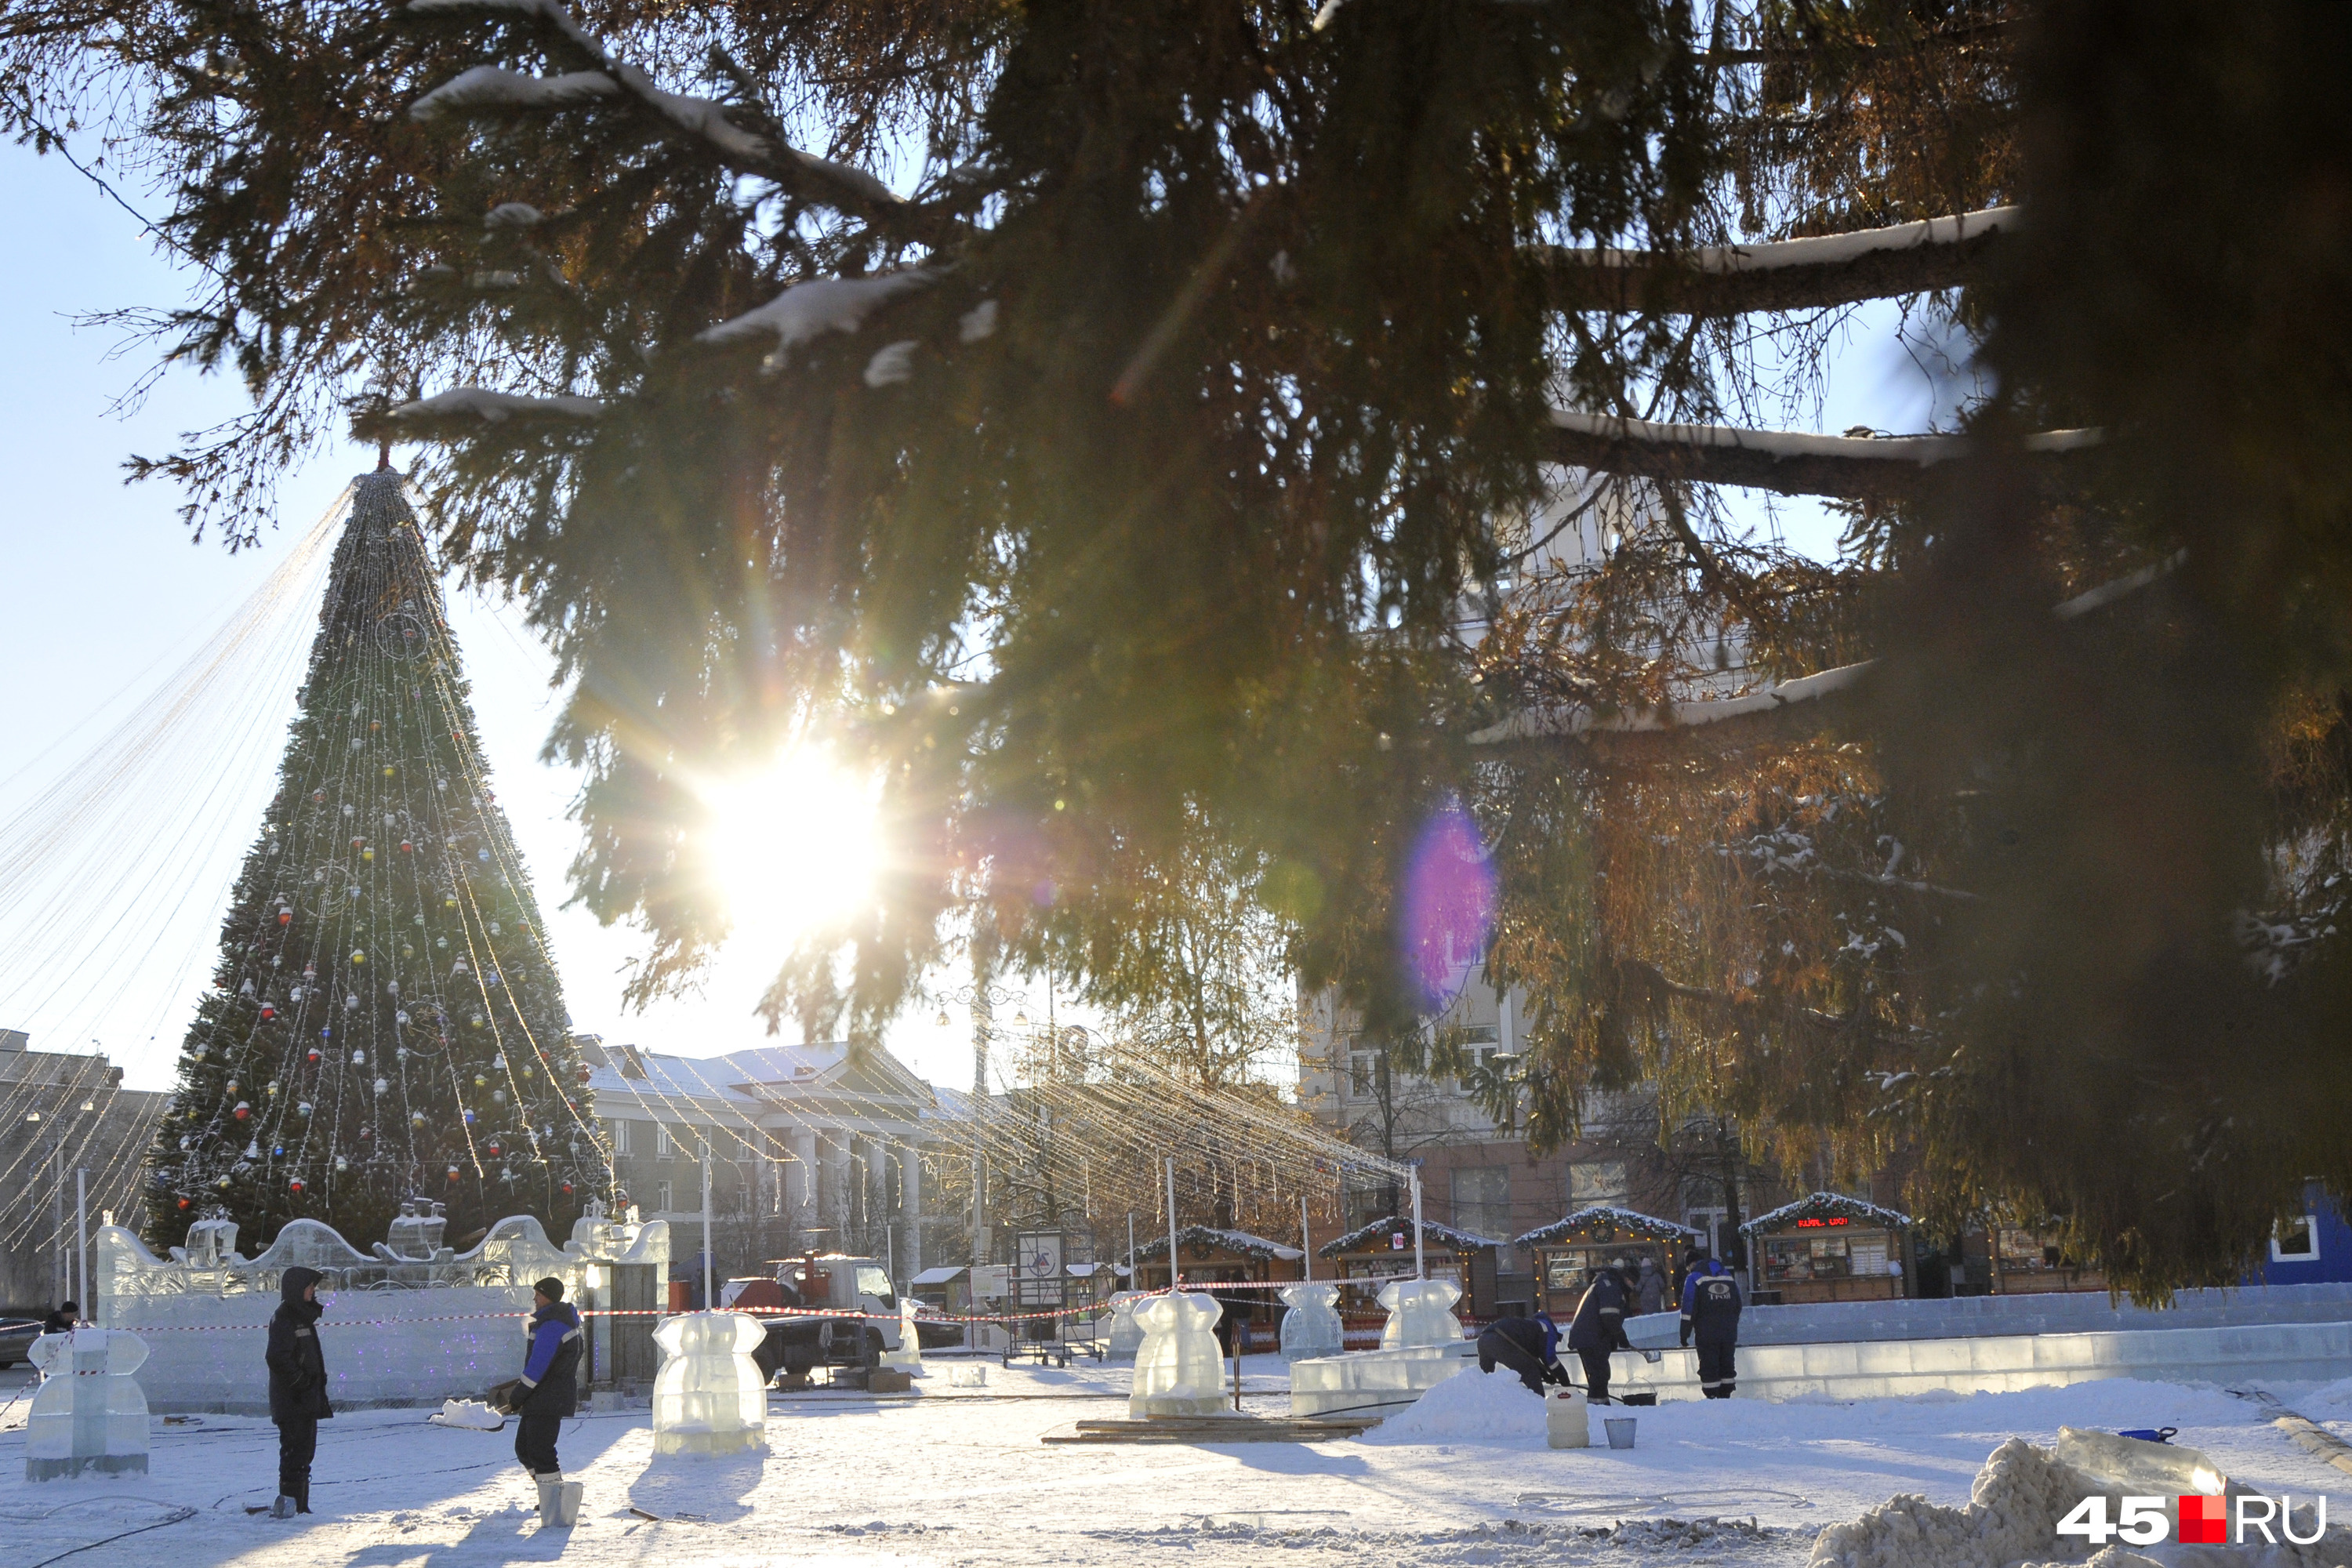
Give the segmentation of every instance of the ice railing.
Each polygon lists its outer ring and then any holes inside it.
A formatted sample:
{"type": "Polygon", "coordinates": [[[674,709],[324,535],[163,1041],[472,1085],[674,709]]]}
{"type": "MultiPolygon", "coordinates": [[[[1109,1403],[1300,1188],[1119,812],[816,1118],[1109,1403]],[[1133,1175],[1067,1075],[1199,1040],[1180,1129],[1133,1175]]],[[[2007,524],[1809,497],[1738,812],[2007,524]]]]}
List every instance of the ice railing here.
{"type": "Polygon", "coordinates": [[[391,1225],[391,1238],[363,1254],[325,1223],[303,1218],[289,1222],[267,1249],[248,1259],[236,1252],[236,1225],[222,1217],[200,1221],[190,1228],[189,1243],[159,1258],[129,1229],[108,1224],[95,1233],[92,1293],[95,1304],[144,1298],[256,1294],[276,1298],[284,1271],[298,1265],[318,1270],[328,1292],[398,1291],[521,1286],[551,1275],[562,1279],[575,1299],[590,1264],[652,1264],[666,1271],[670,1257],[667,1222],[640,1220],[633,1207],[616,1221],[593,1201],[562,1247],[557,1247],[533,1215],[509,1216],[495,1223],[480,1243],[464,1254],[439,1244],[443,1216],[407,1205],[391,1225]]]}

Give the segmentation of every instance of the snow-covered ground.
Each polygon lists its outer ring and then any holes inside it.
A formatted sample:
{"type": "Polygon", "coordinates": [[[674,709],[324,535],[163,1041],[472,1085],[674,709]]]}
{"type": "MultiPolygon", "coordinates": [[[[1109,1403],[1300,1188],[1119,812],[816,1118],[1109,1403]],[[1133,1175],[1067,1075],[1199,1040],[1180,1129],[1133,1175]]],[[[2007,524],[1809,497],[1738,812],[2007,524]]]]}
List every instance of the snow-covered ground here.
{"type": "MultiPolygon", "coordinates": [[[[2117,1381],[2023,1393],[1851,1403],[1695,1402],[1636,1410],[1636,1448],[1552,1451],[1543,1444],[1538,1406],[1516,1436],[1416,1441],[1405,1419],[1362,1440],[1201,1447],[1044,1445],[1038,1438],[1080,1419],[1123,1416],[1126,1368],[1007,1369],[985,1362],[986,1387],[951,1387],[948,1363],[935,1359],[914,1396],[774,1395],[765,1461],[654,1459],[646,1414],[588,1415],[566,1425],[560,1451],[587,1489],[577,1529],[540,1533],[508,1431],[490,1435],[431,1426],[420,1412],[351,1412],[322,1426],[311,1519],[282,1523],[243,1512],[274,1493],[275,1433],[266,1421],[215,1416],[155,1426],[152,1473],[142,1478],[29,1485],[23,1481],[22,1402],[0,1421],[1,1565],[167,1563],[175,1568],[445,1568],[507,1563],[887,1565],[1097,1563],[1139,1557],[1229,1568],[1276,1559],[1286,1564],[1801,1563],[1818,1530],[1905,1491],[1958,1506],[1989,1452],[2011,1435],[2048,1445],[2061,1424],[2107,1428],[2171,1426],[2246,1486],[2310,1495],[2352,1480],[2294,1447],[2253,1403],[2214,1390],[2117,1381]]],[[[1244,1397],[1255,1414],[1286,1414],[1282,1363],[1266,1356],[1250,1363],[1244,1397]]],[[[2279,1391],[2317,1420],[2352,1417],[2352,1386],[2279,1391]]]]}

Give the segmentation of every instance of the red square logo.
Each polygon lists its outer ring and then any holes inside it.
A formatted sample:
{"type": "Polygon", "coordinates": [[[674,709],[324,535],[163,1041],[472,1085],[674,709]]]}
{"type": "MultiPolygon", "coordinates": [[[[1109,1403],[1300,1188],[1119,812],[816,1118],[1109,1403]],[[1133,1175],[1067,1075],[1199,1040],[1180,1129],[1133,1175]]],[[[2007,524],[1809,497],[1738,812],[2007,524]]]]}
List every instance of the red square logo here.
{"type": "Polygon", "coordinates": [[[2183,1495],[2179,1497],[2179,1542],[2189,1544],[2226,1544],[2227,1499],[2221,1496],[2183,1495]]]}

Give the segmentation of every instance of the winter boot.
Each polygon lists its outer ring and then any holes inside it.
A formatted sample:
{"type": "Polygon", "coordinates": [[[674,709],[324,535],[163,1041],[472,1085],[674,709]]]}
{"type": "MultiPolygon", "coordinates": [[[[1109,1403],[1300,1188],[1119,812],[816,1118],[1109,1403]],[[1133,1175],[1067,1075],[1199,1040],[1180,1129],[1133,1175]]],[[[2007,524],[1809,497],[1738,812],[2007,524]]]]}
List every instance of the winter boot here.
{"type": "Polygon", "coordinates": [[[310,1503],[310,1484],[306,1480],[294,1495],[295,1510],[298,1514],[308,1515],[312,1511],[310,1503]]]}
{"type": "Polygon", "coordinates": [[[560,1521],[562,1481],[560,1471],[534,1475],[539,1502],[540,1523],[542,1529],[555,1527],[560,1521]]]}
{"type": "Polygon", "coordinates": [[[577,1522],[584,1489],[583,1483],[563,1482],[560,1490],[560,1525],[566,1527],[573,1526],[577,1522]]]}
{"type": "Polygon", "coordinates": [[[291,1495],[280,1494],[275,1500],[268,1511],[271,1518],[281,1520],[293,1518],[298,1510],[296,1500],[291,1495]]]}

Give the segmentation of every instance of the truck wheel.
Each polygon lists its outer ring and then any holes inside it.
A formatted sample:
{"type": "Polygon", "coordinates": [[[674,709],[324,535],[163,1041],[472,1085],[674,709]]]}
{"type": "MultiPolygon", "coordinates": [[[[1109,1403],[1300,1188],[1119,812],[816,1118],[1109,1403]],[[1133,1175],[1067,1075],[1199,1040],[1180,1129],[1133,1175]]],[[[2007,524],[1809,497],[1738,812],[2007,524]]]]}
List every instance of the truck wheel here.
{"type": "Polygon", "coordinates": [[[864,1331],[864,1358],[866,1366],[870,1369],[878,1367],[886,1352],[885,1342],[879,1331],[869,1327],[864,1331]]]}

